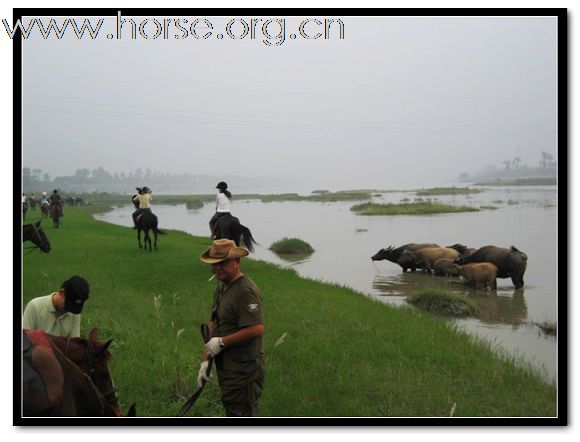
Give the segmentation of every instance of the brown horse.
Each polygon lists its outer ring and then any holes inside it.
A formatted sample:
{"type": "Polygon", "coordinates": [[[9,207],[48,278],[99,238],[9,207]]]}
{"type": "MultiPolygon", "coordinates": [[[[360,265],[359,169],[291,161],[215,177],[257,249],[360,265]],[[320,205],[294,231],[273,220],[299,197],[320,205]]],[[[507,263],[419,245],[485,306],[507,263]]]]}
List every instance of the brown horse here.
{"type": "Polygon", "coordinates": [[[50,215],[53,221],[53,227],[55,228],[59,228],[60,222],[60,218],[62,215],[62,209],[60,205],[58,204],[51,204],[50,207],[50,215]]]}
{"type": "Polygon", "coordinates": [[[23,221],[25,220],[27,211],[28,211],[28,205],[25,201],[24,203],[23,201],[22,206],[23,221]]]}
{"type": "Polygon", "coordinates": [[[119,416],[123,415],[120,409],[116,393],[117,389],[114,385],[108,366],[108,362],[111,356],[108,349],[112,341],[112,339],[103,344],[97,340],[97,332],[94,328],[90,333],[88,339],[80,338],[69,338],[50,335],[47,335],[51,341],[64,355],[75,363],[85,374],[89,375],[91,380],[119,416]]]}
{"type": "Polygon", "coordinates": [[[41,207],[42,218],[48,218],[49,216],[50,208],[50,204],[48,203],[43,203],[42,202],[41,207]]]}
{"type": "MultiPolygon", "coordinates": [[[[120,410],[115,389],[107,364],[110,355],[107,349],[111,342],[101,343],[96,339],[96,330],[91,331],[90,339],[56,337],[37,330],[27,331],[23,334],[24,349],[23,356],[23,416],[123,416],[120,410]]],[[[127,416],[135,416],[133,404],[127,416]]]]}

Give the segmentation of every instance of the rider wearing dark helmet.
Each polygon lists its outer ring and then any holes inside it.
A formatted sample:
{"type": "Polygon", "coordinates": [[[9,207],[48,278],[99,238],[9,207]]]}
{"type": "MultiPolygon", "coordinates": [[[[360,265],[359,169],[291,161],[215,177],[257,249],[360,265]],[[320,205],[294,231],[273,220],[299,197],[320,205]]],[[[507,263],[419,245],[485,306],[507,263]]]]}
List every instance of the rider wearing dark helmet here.
{"type": "Polygon", "coordinates": [[[133,203],[137,209],[132,215],[134,223],[134,228],[136,228],[137,218],[139,214],[143,212],[147,212],[151,213],[150,202],[152,198],[151,194],[152,190],[145,186],[141,188],[136,188],[138,194],[134,195],[132,198],[133,203]]]}
{"type": "Polygon", "coordinates": [[[216,200],[216,212],[211,219],[209,223],[212,239],[215,235],[215,229],[216,221],[221,217],[230,214],[230,200],[232,197],[231,193],[227,190],[228,186],[225,182],[222,181],[217,184],[216,189],[218,189],[216,200]]]}
{"type": "Polygon", "coordinates": [[[51,206],[59,206],[60,208],[60,212],[62,218],[64,216],[61,196],[58,193],[57,189],[53,189],[53,194],[49,197],[49,199],[51,206]]]}

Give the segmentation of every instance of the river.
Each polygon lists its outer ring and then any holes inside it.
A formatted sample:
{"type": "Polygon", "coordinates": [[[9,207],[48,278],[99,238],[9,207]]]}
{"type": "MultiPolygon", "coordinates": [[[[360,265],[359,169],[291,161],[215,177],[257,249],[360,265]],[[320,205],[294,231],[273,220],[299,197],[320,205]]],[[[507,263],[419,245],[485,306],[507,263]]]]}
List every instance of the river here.
{"type": "MultiPolygon", "coordinates": [[[[301,276],[348,286],[368,296],[396,305],[405,304],[406,295],[422,287],[443,287],[451,291],[464,293],[479,304],[481,314],[479,318],[454,320],[458,328],[491,342],[496,351],[510,355],[540,371],[547,381],[557,380],[558,362],[557,337],[543,333],[536,323],[558,323],[558,193],[555,187],[541,187],[492,187],[481,193],[467,195],[430,197],[439,201],[459,205],[497,207],[474,212],[421,216],[360,216],[349,210],[355,202],[279,202],[263,203],[257,200],[238,200],[234,198],[232,213],[248,226],[259,243],[253,258],[296,269],[301,276]],[[499,279],[497,292],[470,289],[458,284],[456,279],[419,274],[402,273],[399,266],[386,261],[372,262],[370,257],[381,248],[391,245],[396,247],[411,242],[434,242],[443,246],[460,243],[472,248],[491,244],[503,247],[515,246],[529,256],[524,289],[515,291],[510,279],[499,279]],[[292,263],[284,260],[267,249],[271,244],[285,237],[295,237],[307,241],[316,251],[309,257],[292,263]]],[[[190,210],[181,205],[156,205],[152,208],[159,218],[161,229],[177,229],[199,236],[209,236],[208,222],[215,209],[215,204],[206,204],[202,209],[190,210]]],[[[96,215],[97,219],[130,227],[132,206],[128,204],[104,214],[96,215]]],[[[375,193],[373,203],[398,202],[406,198],[412,202],[418,197],[411,192],[375,193]]],[[[565,298],[564,293],[561,297],[563,309],[565,298]]],[[[159,246],[163,248],[163,236],[159,246]]]]}

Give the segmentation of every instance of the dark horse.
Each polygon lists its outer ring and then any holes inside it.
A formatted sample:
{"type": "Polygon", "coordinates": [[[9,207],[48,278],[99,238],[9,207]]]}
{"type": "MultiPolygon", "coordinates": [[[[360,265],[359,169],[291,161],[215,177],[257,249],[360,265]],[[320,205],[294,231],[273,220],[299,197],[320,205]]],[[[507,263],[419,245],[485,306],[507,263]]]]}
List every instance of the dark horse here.
{"type": "Polygon", "coordinates": [[[23,382],[22,386],[23,416],[105,416],[114,417],[119,415],[99,390],[88,374],[84,372],[52,342],[52,337],[39,330],[23,330],[23,382]]]}
{"type": "Polygon", "coordinates": [[[158,219],[156,215],[148,211],[144,211],[139,217],[136,222],[138,243],[139,247],[144,249],[146,251],[148,245],[150,253],[152,250],[151,239],[149,233],[150,229],[153,231],[154,239],[154,248],[157,252],[157,238],[158,234],[164,234],[166,233],[158,229],[158,219]],[[141,231],[145,232],[144,233],[144,247],[142,246],[141,239],[141,231]]]}
{"type": "Polygon", "coordinates": [[[229,214],[226,215],[222,216],[216,221],[215,230],[215,239],[224,239],[224,238],[232,240],[239,246],[240,244],[241,239],[249,252],[253,252],[254,250],[253,244],[258,244],[254,239],[249,228],[239,223],[239,219],[229,214]]]}
{"type": "Polygon", "coordinates": [[[41,222],[40,220],[33,224],[26,224],[22,226],[22,241],[31,241],[35,245],[32,249],[38,248],[42,251],[46,253],[50,252],[51,248],[49,241],[41,227],[41,222]]]}
{"type": "Polygon", "coordinates": [[[42,203],[44,204],[41,204],[41,209],[42,217],[44,218],[48,218],[50,210],[50,205],[46,203],[42,203]]]}
{"type": "Polygon", "coordinates": [[[25,220],[27,211],[28,211],[28,204],[25,202],[22,203],[22,208],[23,220],[25,220]]]}
{"type": "Polygon", "coordinates": [[[62,215],[62,209],[60,205],[56,204],[51,204],[50,209],[50,215],[53,221],[53,227],[55,228],[59,228],[60,222],[60,218],[62,215]]]}
{"type": "MultiPolygon", "coordinates": [[[[116,388],[109,370],[108,365],[111,355],[108,349],[112,341],[112,339],[104,343],[98,341],[97,335],[97,331],[94,327],[91,331],[88,339],[80,338],[70,338],[47,335],[51,341],[63,354],[74,362],[91,380],[101,393],[111,407],[114,409],[117,416],[123,416],[118,400],[116,388]]],[[[130,407],[133,411],[134,406],[130,407]]]]}

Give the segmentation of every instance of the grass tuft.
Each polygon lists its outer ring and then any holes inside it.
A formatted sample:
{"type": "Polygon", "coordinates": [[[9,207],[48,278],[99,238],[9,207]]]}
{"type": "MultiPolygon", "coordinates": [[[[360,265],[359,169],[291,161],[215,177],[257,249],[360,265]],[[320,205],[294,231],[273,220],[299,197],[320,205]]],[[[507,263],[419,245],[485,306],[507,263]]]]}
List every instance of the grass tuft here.
{"type": "Polygon", "coordinates": [[[300,239],[296,238],[284,238],[276,242],[271,245],[269,249],[275,253],[283,255],[301,255],[310,254],[314,252],[314,250],[311,245],[304,241],[300,239]]]}
{"type": "Polygon", "coordinates": [[[478,315],[478,308],[476,303],[465,296],[451,293],[441,289],[433,288],[426,288],[414,295],[409,296],[407,299],[408,302],[414,305],[430,312],[443,315],[461,317],[472,316],[474,317],[478,315]]]}

